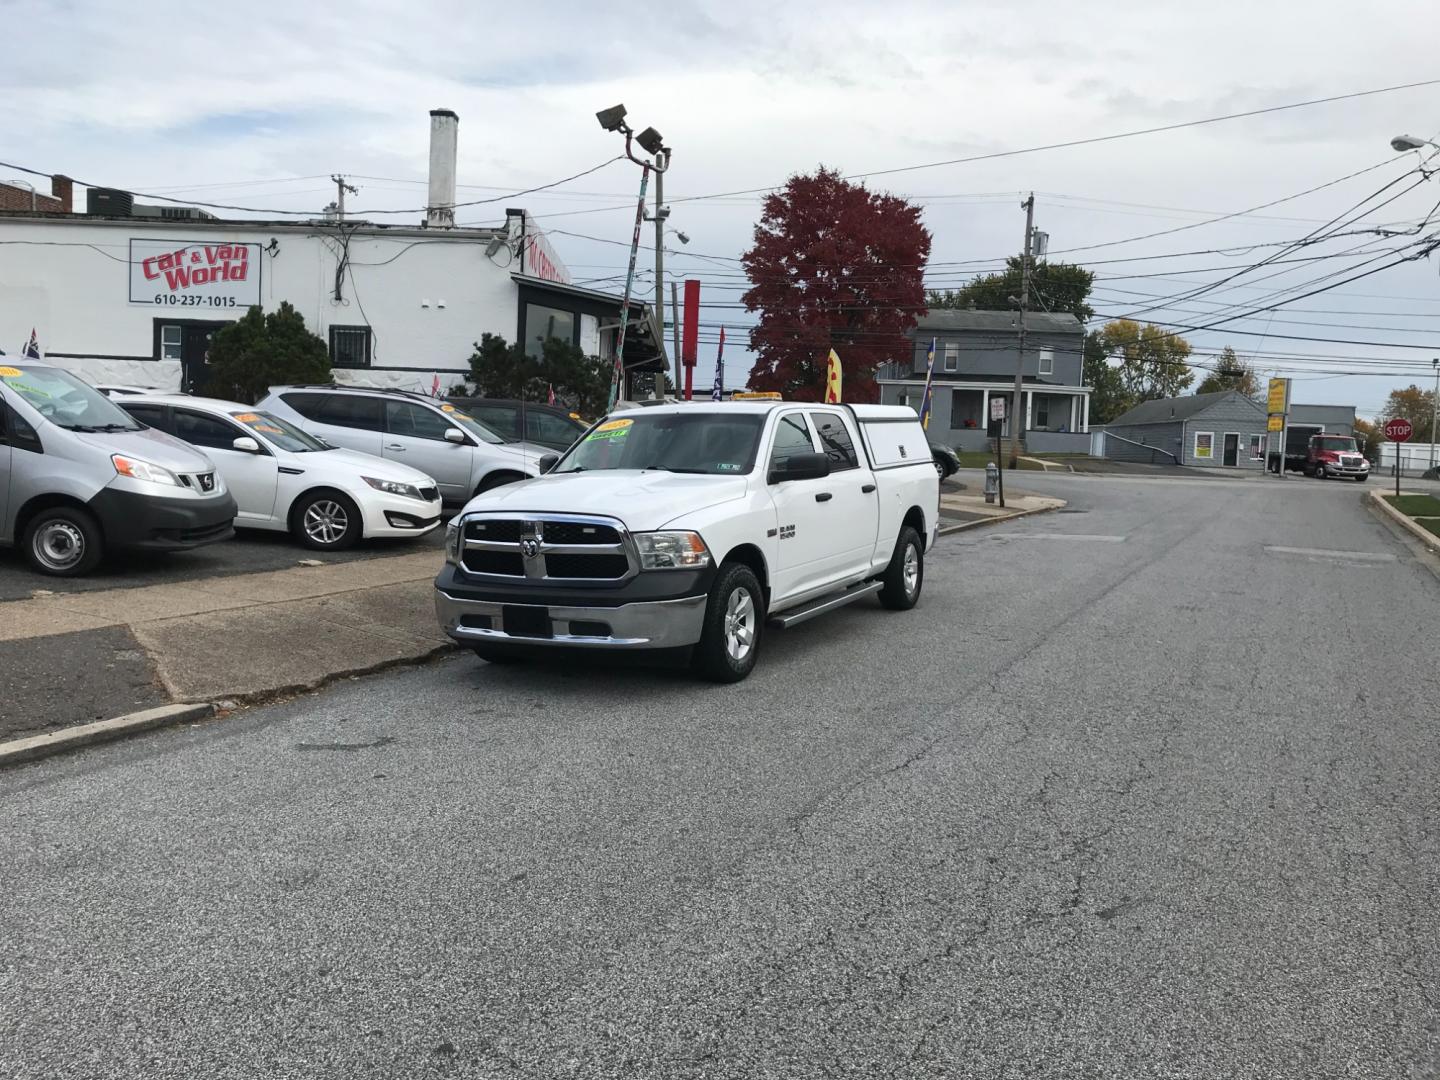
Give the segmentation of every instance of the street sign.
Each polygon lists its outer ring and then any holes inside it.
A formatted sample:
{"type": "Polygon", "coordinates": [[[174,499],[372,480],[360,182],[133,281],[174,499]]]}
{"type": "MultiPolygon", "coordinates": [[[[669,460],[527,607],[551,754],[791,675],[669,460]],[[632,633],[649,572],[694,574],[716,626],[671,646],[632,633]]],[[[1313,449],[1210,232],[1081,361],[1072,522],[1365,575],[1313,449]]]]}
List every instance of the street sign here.
{"type": "Polygon", "coordinates": [[[1392,418],[1385,423],[1383,431],[1386,438],[1397,443],[1407,442],[1411,439],[1413,432],[1413,426],[1409,420],[1404,418],[1392,418]]]}
{"type": "Polygon", "coordinates": [[[1005,417],[1006,398],[1002,397],[994,397],[989,400],[990,412],[990,420],[994,422],[1004,421],[1005,417]]]}
{"type": "Polygon", "coordinates": [[[1285,424],[1285,416],[1282,414],[1273,414],[1268,417],[1267,431],[1272,432],[1283,432],[1285,424]]]}
{"type": "MultiPolygon", "coordinates": [[[[1270,378],[1268,385],[1267,411],[1270,415],[1285,414],[1288,410],[1288,397],[1290,380],[1282,378],[1270,378]]],[[[1280,430],[1274,428],[1270,430],[1280,430]]]]}

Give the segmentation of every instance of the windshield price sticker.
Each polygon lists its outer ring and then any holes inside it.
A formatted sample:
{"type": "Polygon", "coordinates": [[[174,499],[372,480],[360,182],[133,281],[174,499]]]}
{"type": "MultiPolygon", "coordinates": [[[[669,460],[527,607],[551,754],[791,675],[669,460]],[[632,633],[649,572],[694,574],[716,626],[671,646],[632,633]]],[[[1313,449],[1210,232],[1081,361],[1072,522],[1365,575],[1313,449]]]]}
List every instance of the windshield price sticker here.
{"type": "Polygon", "coordinates": [[[447,403],[440,406],[442,412],[453,413],[457,411],[455,406],[447,403]]]}
{"type": "Polygon", "coordinates": [[[259,415],[254,413],[243,413],[241,414],[235,414],[235,419],[242,423],[249,424],[254,423],[260,420],[259,415]]]}
{"type": "Polygon", "coordinates": [[[284,435],[283,430],[270,425],[262,423],[256,423],[251,426],[255,431],[269,434],[284,435]]]}
{"type": "Polygon", "coordinates": [[[8,366],[0,366],[0,377],[9,378],[14,378],[21,377],[24,373],[19,369],[8,366]]]}
{"type": "Polygon", "coordinates": [[[628,435],[628,430],[633,424],[633,419],[623,418],[605,422],[587,437],[586,441],[592,441],[622,438],[628,435]]]}

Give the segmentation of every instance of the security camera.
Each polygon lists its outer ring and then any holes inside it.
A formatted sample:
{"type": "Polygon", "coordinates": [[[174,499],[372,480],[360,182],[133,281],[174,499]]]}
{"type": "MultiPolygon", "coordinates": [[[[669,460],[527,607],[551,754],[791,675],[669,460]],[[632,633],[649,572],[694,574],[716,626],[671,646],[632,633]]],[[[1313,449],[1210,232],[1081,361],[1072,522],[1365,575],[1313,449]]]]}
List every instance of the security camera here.
{"type": "Polygon", "coordinates": [[[617,105],[597,112],[596,117],[603,129],[607,131],[618,131],[624,128],[624,119],[628,112],[622,103],[617,105]]]}
{"type": "Polygon", "coordinates": [[[687,245],[690,241],[688,234],[683,231],[676,230],[676,236],[682,244],[687,245]]]}
{"type": "Polygon", "coordinates": [[[502,248],[506,246],[506,241],[505,237],[497,235],[490,240],[485,249],[485,255],[492,259],[502,248]]]}

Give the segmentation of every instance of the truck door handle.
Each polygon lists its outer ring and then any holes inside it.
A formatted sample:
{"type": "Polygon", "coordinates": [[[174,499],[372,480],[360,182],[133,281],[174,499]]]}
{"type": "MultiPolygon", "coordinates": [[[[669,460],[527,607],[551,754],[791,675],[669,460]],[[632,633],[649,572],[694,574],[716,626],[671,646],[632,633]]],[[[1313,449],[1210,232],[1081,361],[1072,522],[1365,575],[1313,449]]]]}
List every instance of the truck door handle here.
{"type": "Polygon", "coordinates": [[[385,449],[396,451],[403,451],[407,448],[400,444],[386,444],[385,449]]]}
{"type": "Polygon", "coordinates": [[[815,494],[815,502],[825,502],[829,501],[833,498],[833,494],[829,492],[824,492],[815,494]]]}
{"type": "Polygon", "coordinates": [[[868,483],[863,485],[862,486],[862,493],[868,494],[876,491],[876,485],[873,483],[868,483]]]}

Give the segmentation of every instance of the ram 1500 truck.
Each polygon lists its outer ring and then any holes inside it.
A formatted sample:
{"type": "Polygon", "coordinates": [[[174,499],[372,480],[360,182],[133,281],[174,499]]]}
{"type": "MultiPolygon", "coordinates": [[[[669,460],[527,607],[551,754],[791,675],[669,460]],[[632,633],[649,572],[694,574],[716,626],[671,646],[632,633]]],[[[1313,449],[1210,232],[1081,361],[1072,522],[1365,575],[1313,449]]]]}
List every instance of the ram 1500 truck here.
{"type": "Polygon", "coordinates": [[[1354,437],[1330,434],[1312,435],[1308,440],[1304,470],[1307,475],[1324,479],[1328,477],[1352,477],[1361,483],[1369,478],[1370,464],[1361,453],[1354,437]]]}
{"type": "Polygon", "coordinates": [[[874,593],[890,610],[909,610],[921,597],[925,555],[938,533],[938,481],[927,440],[914,411],[905,407],[768,402],[668,404],[613,413],[592,426],[563,456],[543,462],[544,476],[485,492],[470,501],[448,527],[445,565],[435,582],[436,610],[445,633],[493,663],[556,648],[643,650],[689,648],[696,672],[718,682],[745,679],[756,662],[765,626],[789,626],[874,593]]]}

